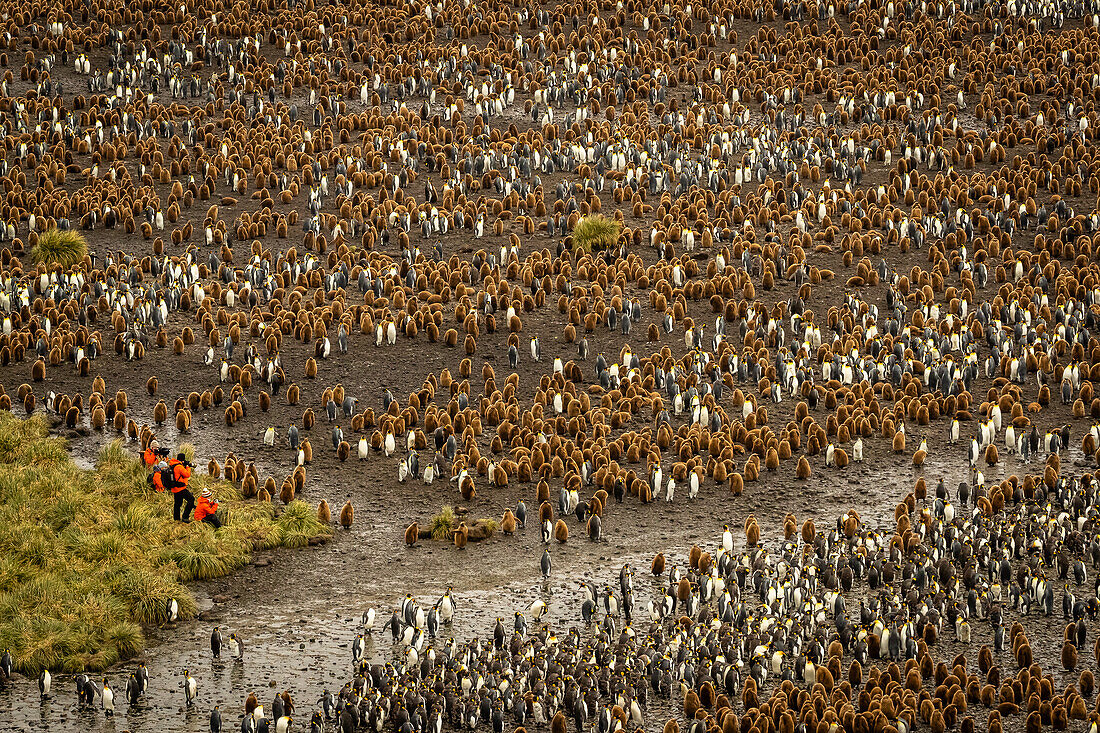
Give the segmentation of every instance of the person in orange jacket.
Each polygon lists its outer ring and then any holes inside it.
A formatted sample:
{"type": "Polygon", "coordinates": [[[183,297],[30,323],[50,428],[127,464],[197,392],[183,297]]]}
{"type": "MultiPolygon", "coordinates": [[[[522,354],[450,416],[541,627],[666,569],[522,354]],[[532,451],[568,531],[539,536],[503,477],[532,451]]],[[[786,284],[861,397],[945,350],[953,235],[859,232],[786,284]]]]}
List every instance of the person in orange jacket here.
{"type": "Polygon", "coordinates": [[[179,453],[174,461],[170,462],[171,476],[171,490],[174,496],[174,505],[173,514],[176,521],[191,522],[191,514],[195,507],[195,499],[188,486],[191,475],[192,464],[187,461],[184,453],[179,453]]]}
{"type": "Polygon", "coordinates": [[[213,498],[212,492],[208,489],[204,489],[201,493],[194,511],[194,520],[201,521],[210,524],[216,529],[221,528],[221,522],[216,515],[218,508],[218,504],[217,500],[213,498]]]}
{"type": "Polygon", "coordinates": [[[149,482],[155,489],[159,493],[164,492],[167,488],[164,483],[164,477],[170,474],[168,463],[164,461],[161,461],[154,466],[152,471],[148,478],[149,482]]]}
{"type": "Polygon", "coordinates": [[[159,444],[157,440],[153,439],[143,453],[143,460],[147,470],[151,470],[155,468],[160,459],[158,454],[159,450],[159,444]]]}

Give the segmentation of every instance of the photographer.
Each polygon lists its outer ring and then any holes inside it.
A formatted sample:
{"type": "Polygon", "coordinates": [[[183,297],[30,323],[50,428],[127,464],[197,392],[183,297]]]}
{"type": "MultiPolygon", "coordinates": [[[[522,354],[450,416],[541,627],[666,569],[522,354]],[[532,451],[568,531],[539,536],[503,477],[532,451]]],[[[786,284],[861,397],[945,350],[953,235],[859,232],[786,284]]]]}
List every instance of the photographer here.
{"type": "Polygon", "coordinates": [[[177,456],[175,460],[170,463],[171,475],[171,484],[170,488],[174,496],[173,516],[176,521],[191,522],[191,514],[195,507],[195,500],[193,494],[189,491],[188,485],[192,472],[193,464],[186,460],[186,455],[181,452],[177,456]]]}
{"type": "Polygon", "coordinates": [[[218,503],[209,489],[204,489],[201,493],[194,514],[195,520],[210,524],[216,529],[221,528],[221,521],[216,514],[218,510],[218,503]]]}
{"type": "Polygon", "coordinates": [[[161,449],[157,440],[153,438],[143,453],[143,461],[147,470],[153,470],[160,459],[161,449]]]}

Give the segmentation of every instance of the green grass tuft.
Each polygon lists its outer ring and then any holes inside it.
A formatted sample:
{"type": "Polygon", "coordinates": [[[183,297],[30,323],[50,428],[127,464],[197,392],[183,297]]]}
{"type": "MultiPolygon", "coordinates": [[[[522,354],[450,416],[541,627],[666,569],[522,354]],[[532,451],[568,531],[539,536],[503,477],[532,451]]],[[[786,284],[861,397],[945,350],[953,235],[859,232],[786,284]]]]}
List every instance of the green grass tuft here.
{"type": "Polygon", "coordinates": [[[65,270],[69,270],[82,261],[87,254],[87,244],[82,233],[75,230],[61,230],[54,227],[39,235],[37,243],[31,249],[31,261],[38,265],[54,266],[59,265],[65,270]]]}
{"type": "Polygon", "coordinates": [[[297,500],[288,505],[276,521],[279,533],[280,545],[287,547],[302,547],[307,546],[311,538],[321,536],[331,536],[333,528],[318,521],[315,509],[303,501],[297,500]]]}
{"type": "Polygon", "coordinates": [[[621,224],[617,221],[599,214],[593,214],[580,219],[572,233],[574,249],[590,253],[596,251],[601,251],[610,247],[615,244],[621,231],[621,224]]]}
{"type": "Polygon", "coordinates": [[[216,540],[213,531],[199,533],[183,545],[172,549],[164,556],[179,568],[179,575],[182,580],[204,580],[223,576],[244,564],[249,559],[242,546],[238,543],[216,540]]]}
{"type": "Polygon", "coordinates": [[[122,469],[126,469],[138,463],[137,459],[126,448],[123,439],[115,439],[100,450],[97,457],[96,466],[97,470],[102,470],[110,468],[122,469]]]}
{"type": "Polygon", "coordinates": [[[451,538],[452,532],[456,525],[455,521],[456,517],[452,507],[447,505],[442,507],[442,509],[440,513],[432,517],[430,523],[431,535],[434,540],[443,540],[451,538]]]}
{"type": "Polygon", "coordinates": [[[47,424],[40,416],[24,420],[0,412],[0,648],[10,649],[17,671],[35,677],[43,668],[67,672],[101,670],[140,652],[146,640],[141,626],[165,623],[168,601],[175,598],[182,618],[193,617],[198,609],[184,582],[226,575],[249,561],[253,550],[307,545],[314,537],[330,537],[333,529],[318,524],[314,511],[302,502],[294,502],[276,518],[273,504],[243,501],[236,487],[196,474],[191,483],[195,494],[208,487],[218,497],[227,520],[219,531],[204,523],[179,524],[171,519],[171,495],[155,493],[146,482],[144,468],[121,440],[101,449],[94,470],[80,470],[71,462],[65,441],[49,437],[47,424]]]}

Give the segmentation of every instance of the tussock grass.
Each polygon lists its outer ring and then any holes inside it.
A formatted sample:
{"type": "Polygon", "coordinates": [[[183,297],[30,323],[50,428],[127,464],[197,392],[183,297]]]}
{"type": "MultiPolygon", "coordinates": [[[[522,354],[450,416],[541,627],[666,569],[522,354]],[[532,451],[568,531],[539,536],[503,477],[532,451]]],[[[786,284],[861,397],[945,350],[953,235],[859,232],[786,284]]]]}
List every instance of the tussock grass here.
{"type": "Polygon", "coordinates": [[[234,534],[229,533],[225,536],[219,536],[210,528],[195,527],[204,531],[193,532],[185,542],[165,549],[164,559],[175,564],[179,571],[179,578],[184,581],[209,579],[223,576],[246,563],[249,558],[249,549],[234,534]]]}
{"type": "Polygon", "coordinates": [[[99,450],[95,466],[97,470],[130,470],[134,465],[133,456],[126,448],[124,441],[120,438],[112,441],[99,450]]]}
{"type": "Polygon", "coordinates": [[[431,535],[434,540],[439,540],[450,539],[452,535],[453,529],[457,526],[455,520],[455,514],[451,506],[447,505],[442,507],[441,512],[431,518],[430,525],[431,535]]]}
{"type": "Polygon", "coordinates": [[[58,265],[67,270],[80,263],[84,258],[87,252],[87,244],[82,233],[75,230],[64,230],[52,228],[38,236],[38,240],[31,250],[31,259],[36,264],[52,266],[58,265]]]}
{"type": "Polygon", "coordinates": [[[276,520],[280,545],[286,547],[302,547],[308,545],[310,539],[317,536],[322,535],[331,530],[328,526],[318,521],[315,510],[303,501],[297,500],[290,503],[276,520]]]}
{"type": "Polygon", "coordinates": [[[580,219],[572,233],[574,247],[586,252],[601,251],[610,247],[616,242],[621,230],[620,222],[599,214],[593,214],[580,219]]]}
{"type": "Polygon", "coordinates": [[[100,670],[140,653],[146,641],[141,626],[165,623],[168,601],[175,598],[183,619],[196,614],[195,601],[184,582],[226,575],[249,561],[254,549],[303,546],[316,536],[331,536],[332,529],[317,522],[314,511],[302,502],[294,502],[277,517],[272,503],[244,502],[235,486],[198,475],[191,480],[194,493],[210,487],[227,512],[228,522],[218,531],[203,523],[182,524],[172,521],[170,495],[157,493],[147,484],[141,463],[120,440],[105,446],[99,453],[94,470],[80,470],[71,462],[65,441],[49,436],[46,422],[40,416],[24,420],[0,412],[0,648],[10,649],[16,670],[34,677],[44,668],[64,672],[100,670]]]}
{"type": "Polygon", "coordinates": [[[439,541],[452,539],[454,531],[458,529],[460,522],[465,521],[471,530],[471,541],[477,541],[490,538],[499,530],[498,520],[491,518],[484,518],[476,520],[469,516],[458,518],[451,505],[444,505],[439,513],[431,518],[429,524],[432,539],[439,541]]]}

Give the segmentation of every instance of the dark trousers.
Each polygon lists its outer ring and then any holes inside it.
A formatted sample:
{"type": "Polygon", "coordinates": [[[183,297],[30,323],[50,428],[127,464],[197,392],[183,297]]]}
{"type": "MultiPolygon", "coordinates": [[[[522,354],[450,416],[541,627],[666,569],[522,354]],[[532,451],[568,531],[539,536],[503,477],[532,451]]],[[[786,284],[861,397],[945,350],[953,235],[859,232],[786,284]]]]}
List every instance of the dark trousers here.
{"type": "Polygon", "coordinates": [[[187,487],[173,493],[174,501],[173,515],[175,520],[180,521],[189,522],[191,518],[191,514],[195,506],[195,499],[187,487]]]}
{"type": "Polygon", "coordinates": [[[206,516],[200,521],[207,523],[211,525],[216,529],[220,528],[222,524],[221,520],[214,514],[210,514],[206,516]]]}

